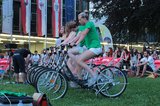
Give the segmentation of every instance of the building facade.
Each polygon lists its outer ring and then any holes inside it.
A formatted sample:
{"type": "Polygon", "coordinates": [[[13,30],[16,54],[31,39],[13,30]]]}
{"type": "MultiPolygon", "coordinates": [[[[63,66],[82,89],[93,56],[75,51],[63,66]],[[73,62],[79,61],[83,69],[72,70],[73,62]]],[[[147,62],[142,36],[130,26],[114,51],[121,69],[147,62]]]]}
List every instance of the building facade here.
{"type": "MultiPolygon", "coordinates": [[[[59,5],[61,5],[61,17],[59,17],[59,20],[61,20],[61,25],[59,26],[63,26],[69,21],[78,19],[77,18],[77,16],[78,14],[86,9],[88,10],[89,8],[89,2],[85,0],[61,0],[61,1],[59,5]]],[[[12,44],[13,43],[17,43],[17,40],[27,40],[26,42],[23,42],[23,45],[28,45],[28,42],[27,37],[25,37],[29,35],[23,33],[22,27],[21,12],[21,0],[13,0],[13,28],[12,26],[13,39],[18,39],[14,42],[15,41],[13,40],[12,44]],[[22,36],[22,38],[20,37],[18,36],[22,36]]],[[[39,44],[42,45],[43,45],[44,42],[39,42],[39,40],[36,40],[32,39],[32,38],[37,37],[37,0],[31,0],[31,23],[30,28],[31,32],[31,39],[33,44],[31,44],[33,50],[33,46],[36,50],[37,47],[35,46],[39,44]]],[[[53,36],[53,31],[57,30],[52,27],[52,12],[53,6],[52,8],[53,2],[53,0],[47,0],[47,38],[54,38],[55,36],[54,34],[53,36]]],[[[10,38],[9,40],[8,37],[9,35],[1,36],[2,34],[2,21],[0,21],[0,31],[1,37],[0,38],[1,43],[6,43],[10,42],[10,38]]],[[[2,14],[2,2],[0,5],[0,14],[2,14]]],[[[43,36],[40,38],[44,38],[43,36]]],[[[50,46],[49,44],[48,46],[50,46]]],[[[0,48],[2,48],[1,46],[0,48]]]]}

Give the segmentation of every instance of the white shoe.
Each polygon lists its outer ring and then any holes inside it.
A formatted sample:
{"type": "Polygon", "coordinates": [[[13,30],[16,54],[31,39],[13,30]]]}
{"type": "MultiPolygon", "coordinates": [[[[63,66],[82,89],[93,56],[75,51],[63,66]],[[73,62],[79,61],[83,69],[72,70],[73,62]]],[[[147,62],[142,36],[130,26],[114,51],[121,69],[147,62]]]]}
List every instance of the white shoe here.
{"type": "Polygon", "coordinates": [[[88,86],[89,87],[95,84],[97,80],[98,76],[98,74],[95,75],[91,78],[89,79],[87,84],[88,86]]]}
{"type": "Polygon", "coordinates": [[[71,88],[78,88],[78,84],[72,81],[70,81],[69,84],[71,88]]]}

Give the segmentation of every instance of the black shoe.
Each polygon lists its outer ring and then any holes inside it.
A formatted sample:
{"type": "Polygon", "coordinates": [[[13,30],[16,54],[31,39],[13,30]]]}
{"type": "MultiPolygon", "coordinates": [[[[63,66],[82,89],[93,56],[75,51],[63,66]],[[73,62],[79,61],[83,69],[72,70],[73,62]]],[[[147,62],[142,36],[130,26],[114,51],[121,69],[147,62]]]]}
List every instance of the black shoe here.
{"type": "Polygon", "coordinates": [[[87,86],[87,80],[83,80],[79,79],[77,83],[83,88],[86,88],[87,86]]]}

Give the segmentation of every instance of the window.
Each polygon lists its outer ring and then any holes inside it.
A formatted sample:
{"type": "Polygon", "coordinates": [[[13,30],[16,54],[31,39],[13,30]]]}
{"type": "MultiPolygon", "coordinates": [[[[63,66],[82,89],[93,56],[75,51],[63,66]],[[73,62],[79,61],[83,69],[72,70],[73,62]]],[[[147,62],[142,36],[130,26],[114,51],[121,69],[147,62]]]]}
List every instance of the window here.
{"type": "Polygon", "coordinates": [[[32,4],[31,5],[31,35],[33,36],[37,36],[36,29],[36,11],[37,7],[36,4],[36,0],[33,0],[32,4]]]}
{"type": "Polygon", "coordinates": [[[63,0],[62,9],[62,24],[64,27],[66,23],[65,10],[65,0],[63,0]]]}
{"type": "Polygon", "coordinates": [[[76,3],[76,18],[79,18],[77,17],[79,13],[83,12],[84,10],[88,9],[89,5],[89,3],[87,1],[83,0],[77,0],[76,3]]]}
{"type": "Polygon", "coordinates": [[[47,7],[52,7],[52,0],[48,0],[47,5],[49,6],[47,7]]]}
{"type": "MultiPolygon", "coordinates": [[[[33,0],[31,8],[31,16],[32,14],[31,19],[31,35],[36,36],[37,36],[37,31],[36,30],[37,26],[36,25],[37,19],[37,15],[36,10],[37,12],[37,7],[36,0],[33,0]]],[[[52,6],[51,8],[52,4],[52,1],[48,1],[47,7],[48,5],[47,10],[47,33],[48,37],[51,37],[52,35],[52,21],[51,23],[52,19],[51,17],[52,11],[52,6]]]]}
{"type": "Polygon", "coordinates": [[[82,3],[82,8],[83,12],[84,10],[88,9],[88,3],[87,2],[83,0],[82,3]]]}
{"type": "Polygon", "coordinates": [[[52,7],[49,6],[47,9],[47,35],[48,37],[52,37],[52,14],[51,16],[52,12],[52,7]]]}
{"type": "Polygon", "coordinates": [[[14,1],[13,4],[13,33],[19,34],[21,32],[20,21],[20,2],[14,1]]]}

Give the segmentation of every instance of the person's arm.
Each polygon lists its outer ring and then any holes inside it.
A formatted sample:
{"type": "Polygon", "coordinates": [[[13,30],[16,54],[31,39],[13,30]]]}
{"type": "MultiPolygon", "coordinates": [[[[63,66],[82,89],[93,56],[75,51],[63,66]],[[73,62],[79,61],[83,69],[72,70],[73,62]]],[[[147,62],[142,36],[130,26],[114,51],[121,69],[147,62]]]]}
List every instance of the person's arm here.
{"type": "Polygon", "coordinates": [[[33,63],[34,62],[33,57],[34,56],[30,57],[30,61],[33,63]]]}
{"type": "Polygon", "coordinates": [[[140,62],[141,56],[140,54],[137,54],[137,64],[141,63],[140,62]]]}
{"type": "Polygon", "coordinates": [[[133,66],[133,59],[131,53],[130,55],[131,59],[130,60],[130,65],[133,66]]]}
{"type": "Polygon", "coordinates": [[[39,57],[38,61],[40,64],[41,57],[39,53],[38,55],[39,57]]]}
{"type": "Polygon", "coordinates": [[[125,52],[125,59],[123,60],[127,61],[129,58],[129,54],[128,56],[125,52]]]}
{"type": "Polygon", "coordinates": [[[137,64],[139,65],[138,66],[146,65],[148,62],[149,61],[142,63],[137,64]]]}
{"type": "Polygon", "coordinates": [[[139,61],[141,62],[136,66],[140,66],[145,65],[148,63],[148,60],[145,61],[143,58],[139,61]],[[144,62],[143,63],[143,61],[144,61],[144,62]]]}
{"type": "Polygon", "coordinates": [[[114,53],[114,58],[115,60],[118,56],[117,57],[118,52],[117,49],[114,53]]]}
{"type": "Polygon", "coordinates": [[[28,54],[25,60],[25,64],[27,68],[28,67],[31,57],[32,59],[31,54],[28,54]]]}
{"type": "Polygon", "coordinates": [[[121,56],[120,58],[124,60],[125,58],[125,53],[126,52],[122,51],[121,56]]]}
{"type": "Polygon", "coordinates": [[[65,40],[67,35],[68,34],[63,34],[63,36],[59,39],[64,40],[65,40]]]}
{"type": "Polygon", "coordinates": [[[64,44],[64,45],[69,43],[69,41],[73,39],[75,37],[76,33],[75,32],[71,32],[67,38],[61,43],[64,44]]]}
{"type": "Polygon", "coordinates": [[[90,29],[87,28],[87,29],[81,32],[79,36],[81,37],[77,40],[76,45],[78,45],[85,37],[90,30],[90,29]]]}
{"type": "Polygon", "coordinates": [[[71,40],[68,42],[71,43],[71,44],[76,42],[80,37],[80,33],[82,32],[78,32],[77,36],[76,36],[71,40]]]}

